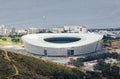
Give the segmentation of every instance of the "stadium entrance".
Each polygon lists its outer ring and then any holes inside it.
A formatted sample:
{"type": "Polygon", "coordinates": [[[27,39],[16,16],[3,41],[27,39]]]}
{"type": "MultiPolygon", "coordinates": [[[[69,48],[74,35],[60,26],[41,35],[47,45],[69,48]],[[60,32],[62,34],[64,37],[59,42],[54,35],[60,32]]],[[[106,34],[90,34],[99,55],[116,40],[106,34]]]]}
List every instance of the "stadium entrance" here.
{"type": "Polygon", "coordinates": [[[73,56],[74,54],[74,50],[68,50],[67,53],[68,56],[73,56]]]}

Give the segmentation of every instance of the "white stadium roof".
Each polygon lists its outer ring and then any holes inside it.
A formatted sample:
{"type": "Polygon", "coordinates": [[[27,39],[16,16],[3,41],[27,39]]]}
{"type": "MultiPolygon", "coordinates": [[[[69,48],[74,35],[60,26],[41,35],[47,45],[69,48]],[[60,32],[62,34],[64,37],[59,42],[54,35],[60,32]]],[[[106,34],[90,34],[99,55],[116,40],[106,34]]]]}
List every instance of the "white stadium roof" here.
{"type": "Polygon", "coordinates": [[[98,34],[92,33],[41,33],[39,34],[32,34],[26,35],[22,37],[23,41],[27,42],[28,43],[33,45],[42,47],[55,48],[63,48],[74,47],[87,45],[98,41],[102,39],[103,37],[103,36],[98,34]],[[73,38],[71,37],[76,38],[80,38],[81,40],[73,42],[67,43],[54,43],[45,41],[44,39],[49,38],[55,38],[56,37],[69,37],[73,38]]]}

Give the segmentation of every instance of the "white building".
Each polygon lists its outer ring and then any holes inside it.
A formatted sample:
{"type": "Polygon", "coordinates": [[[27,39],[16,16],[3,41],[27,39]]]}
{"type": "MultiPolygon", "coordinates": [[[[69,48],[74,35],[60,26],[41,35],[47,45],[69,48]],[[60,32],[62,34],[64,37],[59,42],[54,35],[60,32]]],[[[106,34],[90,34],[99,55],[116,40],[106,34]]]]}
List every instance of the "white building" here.
{"type": "Polygon", "coordinates": [[[29,52],[33,54],[39,55],[52,56],[73,56],[86,54],[95,52],[99,50],[101,50],[101,45],[100,40],[101,40],[103,36],[98,34],[90,33],[42,33],[40,34],[34,34],[26,35],[22,37],[24,43],[25,49],[29,52]]]}
{"type": "Polygon", "coordinates": [[[41,31],[37,28],[29,28],[28,30],[28,34],[34,34],[39,32],[41,31]]]}
{"type": "Polygon", "coordinates": [[[17,33],[16,34],[16,29],[13,25],[10,32],[11,35],[16,35],[17,33]]]}
{"type": "Polygon", "coordinates": [[[5,25],[0,25],[0,35],[6,35],[7,33],[7,28],[6,30],[5,25]]]}
{"type": "Polygon", "coordinates": [[[60,33],[64,32],[64,29],[62,28],[50,28],[49,30],[54,33],[60,33]]]}
{"type": "Polygon", "coordinates": [[[67,32],[80,33],[78,32],[86,33],[87,31],[87,30],[86,26],[79,26],[81,25],[74,26],[70,25],[72,26],[64,26],[64,30],[67,32]]]}
{"type": "Polygon", "coordinates": [[[25,30],[18,30],[17,33],[19,35],[23,35],[27,34],[27,31],[25,30]]]}

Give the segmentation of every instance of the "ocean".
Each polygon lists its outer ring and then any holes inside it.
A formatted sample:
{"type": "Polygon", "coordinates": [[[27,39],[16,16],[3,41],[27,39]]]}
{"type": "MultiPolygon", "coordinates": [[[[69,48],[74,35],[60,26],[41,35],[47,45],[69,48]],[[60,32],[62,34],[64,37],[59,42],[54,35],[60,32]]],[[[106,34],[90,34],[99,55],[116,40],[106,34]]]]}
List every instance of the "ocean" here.
{"type": "Polygon", "coordinates": [[[4,24],[8,28],[13,26],[19,29],[25,29],[31,27],[45,28],[52,27],[62,27],[65,25],[85,25],[89,28],[99,28],[120,27],[120,0],[0,0],[0,25],[4,24]]]}

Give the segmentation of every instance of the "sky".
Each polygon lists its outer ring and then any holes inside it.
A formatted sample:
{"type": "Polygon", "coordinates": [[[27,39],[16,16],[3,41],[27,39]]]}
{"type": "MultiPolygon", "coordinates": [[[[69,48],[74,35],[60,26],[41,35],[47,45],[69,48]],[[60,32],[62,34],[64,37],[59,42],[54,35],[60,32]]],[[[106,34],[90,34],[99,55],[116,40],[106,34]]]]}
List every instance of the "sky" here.
{"type": "Polygon", "coordinates": [[[13,26],[18,28],[37,27],[62,27],[65,25],[85,25],[89,28],[93,28],[104,27],[106,28],[111,27],[120,27],[120,0],[0,0],[0,25],[4,24],[4,25],[8,27],[13,26]]]}

